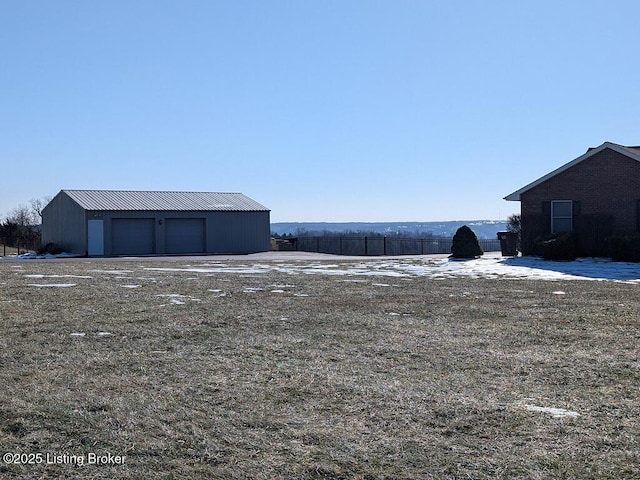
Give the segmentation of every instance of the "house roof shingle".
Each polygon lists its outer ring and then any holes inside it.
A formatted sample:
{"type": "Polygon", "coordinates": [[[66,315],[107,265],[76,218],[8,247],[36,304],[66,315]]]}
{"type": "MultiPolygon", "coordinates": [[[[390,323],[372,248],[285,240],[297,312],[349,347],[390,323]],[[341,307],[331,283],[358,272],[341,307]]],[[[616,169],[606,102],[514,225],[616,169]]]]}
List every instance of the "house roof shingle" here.
{"type": "Polygon", "coordinates": [[[87,210],[126,211],[150,211],[154,210],[163,211],[270,211],[267,208],[241,193],[197,192],[162,191],[129,191],[107,190],[66,190],[61,190],[82,207],[87,210]]]}
{"type": "Polygon", "coordinates": [[[604,142],[603,144],[597,147],[592,147],[588,149],[586,153],[563,165],[555,170],[514,192],[503,198],[509,201],[520,201],[520,195],[525,192],[551,178],[561,173],[575,165],[608,148],[640,162],[640,146],[624,146],[610,142],[604,142]]]}

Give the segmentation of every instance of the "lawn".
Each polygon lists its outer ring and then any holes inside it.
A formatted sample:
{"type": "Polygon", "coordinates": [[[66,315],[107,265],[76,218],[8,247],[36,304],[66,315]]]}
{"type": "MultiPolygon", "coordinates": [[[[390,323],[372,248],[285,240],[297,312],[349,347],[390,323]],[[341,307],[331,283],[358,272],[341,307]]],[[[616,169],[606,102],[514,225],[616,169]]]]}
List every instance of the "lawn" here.
{"type": "Polygon", "coordinates": [[[272,268],[248,268],[233,262],[186,269],[184,260],[123,262],[70,260],[62,262],[0,262],[0,303],[1,341],[0,443],[2,453],[14,454],[0,461],[0,477],[25,479],[322,478],[340,479],[577,478],[640,478],[640,443],[639,285],[612,281],[391,277],[292,273],[272,268]]]}

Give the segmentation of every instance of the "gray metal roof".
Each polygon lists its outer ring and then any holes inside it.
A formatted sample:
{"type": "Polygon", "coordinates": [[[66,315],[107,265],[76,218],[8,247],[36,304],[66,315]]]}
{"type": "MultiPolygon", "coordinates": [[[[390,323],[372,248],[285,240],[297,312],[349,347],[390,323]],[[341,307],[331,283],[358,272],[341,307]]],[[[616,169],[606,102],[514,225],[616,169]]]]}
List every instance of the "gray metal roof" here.
{"type": "Polygon", "coordinates": [[[66,190],[61,190],[82,207],[87,210],[132,211],[269,211],[269,209],[240,193],[198,192],[152,191],[79,190],[66,190]]]}

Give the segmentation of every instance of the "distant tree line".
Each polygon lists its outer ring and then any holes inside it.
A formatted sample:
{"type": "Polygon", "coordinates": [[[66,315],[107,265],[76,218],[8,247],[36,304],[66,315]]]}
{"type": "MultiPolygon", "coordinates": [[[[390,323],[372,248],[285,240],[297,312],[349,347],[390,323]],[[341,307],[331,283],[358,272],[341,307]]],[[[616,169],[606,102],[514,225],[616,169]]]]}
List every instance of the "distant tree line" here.
{"type": "Polygon", "coordinates": [[[22,251],[37,251],[41,246],[42,242],[41,233],[42,211],[50,200],[49,196],[44,198],[35,198],[30,201],[28,205],[20,205],[0,220],[0,243],[2,243],[2,255],[6,255],[7,246],[17,249],[19,254],[22,251]]]}

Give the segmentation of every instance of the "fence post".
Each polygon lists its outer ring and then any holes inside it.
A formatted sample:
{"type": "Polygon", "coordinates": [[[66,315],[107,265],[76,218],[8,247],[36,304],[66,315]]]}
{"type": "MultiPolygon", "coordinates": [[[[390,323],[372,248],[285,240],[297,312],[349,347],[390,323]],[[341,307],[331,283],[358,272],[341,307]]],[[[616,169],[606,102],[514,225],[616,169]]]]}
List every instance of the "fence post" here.
{"type": "Polygon", "coordinates": [[[383,255],[387,256],[387,239],[386,234],[383,238],[383,255]]]}

